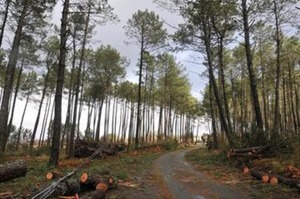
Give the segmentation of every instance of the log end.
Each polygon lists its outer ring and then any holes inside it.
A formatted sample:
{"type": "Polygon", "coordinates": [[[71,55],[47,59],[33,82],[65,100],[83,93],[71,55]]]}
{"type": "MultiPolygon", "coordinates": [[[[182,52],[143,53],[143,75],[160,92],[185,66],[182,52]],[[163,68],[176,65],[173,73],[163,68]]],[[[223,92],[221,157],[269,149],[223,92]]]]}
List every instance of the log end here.
{"type": "Polygon", "coordinates": [[[101,182],[96,185],[96,189],[97,191],[101,191],[106,192],[108,188],[108,185],[102,182],[101,182]]]}
{"type": "Polygon", "coordinates": [[[245,172],[245,174],[249,173],[250,169],[246,166],[243,166],[242,170],[244,174],[245,172]]]}
{"type": "Polygon", "coordinates": [[[262,178],[261,179],[263,183],[265,183],[269,182],[269,176],[267,175],[262,175],[262,178]]]}
{"type": "Polygon", "coordinates": [[[271,179],[269,180],[270,184],[274,185],[277,184],[278,184],[278,178],[273,176],[269,178],[271,179]]]}
{"type": "Polygon", "coordinates": [[[83,183],[87,182],[88,178],[88,173],[84,172],[84,174],[83,172],[80,178],[80,182],[83,183]]]}
{"type": "Polygon", "coordinates": [[[46,175],[46,179],[48,180],[52,180],[53,178],[53,173],[52,172],[48,172],[46,175]]]}

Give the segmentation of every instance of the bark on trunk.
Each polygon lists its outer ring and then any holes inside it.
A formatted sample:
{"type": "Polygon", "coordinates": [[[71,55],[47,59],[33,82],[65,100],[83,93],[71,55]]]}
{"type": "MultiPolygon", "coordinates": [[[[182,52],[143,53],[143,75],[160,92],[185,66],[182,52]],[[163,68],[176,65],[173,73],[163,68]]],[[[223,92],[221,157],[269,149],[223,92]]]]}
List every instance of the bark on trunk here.
{"type": "Polygon", "coordinates": [[[251,51],[250,36],[250,28],[248,20],[249,14],[249,9],[247,6],[247,0],[242,0],[242,11],[243,23],[245,46],[246,57],[248,70],[250,81],[251,94],[252,98],[253,107],[255,112],[256,120],[256,124],[260,135],[258,136],[257,136],[256,140],[258,143],[266,141],[265,140],[265,136],[263,132],[263,122],[262,117],[259,100],[257,88],[256,76],[253,67],[253,56],[251,51]]]}
{"type": "Polygon", "coordinates": [[[0,165],[0,182],[3,182],[20,177],[26,176],[27,170],[27,166],[25,161],[23,160],[15,160],[17,161],[5,163],[0,165]]]}
{"type": "Polygon", "coordinates": [[[44,100],[46,93],[48,81],[50,69],[49,70],[49,66],[48,65],[48,70],[44,80],[44,87],[42,93],[41,101],[40,102],[37,116],[34,127],[30,143],[30,147],[29,148],[30,154],[32,153],[33,149],[34,142],[38,126],[40,118],[42,108],[44,100]]]}
{"type": "Polygon", "coordinates": [[[13,121],[15,107],[17,98],[20,85],[21,76],[22,74],[24,63],[24,59],[23,59],[21,64],[21,68],[20,68],[17,80],[15,91],[12,107],[11,114],[8,126],[7,134],[3,137],[3,143],[2,148],[3,146],[2,150],[5,151],[5,149],[8,139],[10,135],[12,125],[13,121]]]}
{"type": "Polygon", "coordinates": [[[4,14],[3,21],[1,26],[0,41],[0,47],[1,49],[4,33],[6,24],[8,16],[9,10],[9,8],[11,0],[6,0],[6,5],[4,14]]]}
{"type": "Polygon", "coordinates": [[[12,90],[15,73],[16,65],[19,55],[19,50],[20,44],[22,37],[22,31],[24,24],[25,17],[27,13],[28,7],[28,1],[24,0],[24,5],[21,12],[19,19],[12,46],[12,48],[9,55],[9,59],[6,70],[5,81],[3,92],[2,101],[0,111],[0,155],[3,151],[2,142],[7,133],[7,127],[9,112],[9,104],[12,90]]]}
{"type": "Polygon", "coordinates": [[[68,17],[69,9],[69,0],[65,0],[63,9],[62,13],[61,28],[60,37],[61,35],[60,45],[60,49],[59,64],[57,74],[57,81],[55,99],[55,108],[54,125],[51,150],[49,161],[49,165],[57,166],[59,157],[60,146],[61,124],[62,98],[62,94],[64,81],[65,65],[67,49],[66,44],[68,35],[67,30],[68,17]]]}

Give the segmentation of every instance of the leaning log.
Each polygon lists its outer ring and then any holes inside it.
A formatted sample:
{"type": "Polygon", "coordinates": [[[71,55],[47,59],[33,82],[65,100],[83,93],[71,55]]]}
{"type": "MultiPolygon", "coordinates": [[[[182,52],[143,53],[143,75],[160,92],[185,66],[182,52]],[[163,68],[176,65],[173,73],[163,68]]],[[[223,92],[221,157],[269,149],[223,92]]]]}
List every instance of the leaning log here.
{"type": "Polygon", "coordinates": [[[257,179],[261,180],[262,182],[267,183],[269,180],[269,176],[266,174],[254,169],[253,168],[250,172],[252,176],[256,178],[257,179]]]}
{"type": "Polygon", "coordinates": [[[0,165],[0,182],[4,182],[10,180],[20,177],[26,176],[27,172],[27,166],[25,161],[23,160],[15,160],[17,161],[5,163],[0,165]]]}

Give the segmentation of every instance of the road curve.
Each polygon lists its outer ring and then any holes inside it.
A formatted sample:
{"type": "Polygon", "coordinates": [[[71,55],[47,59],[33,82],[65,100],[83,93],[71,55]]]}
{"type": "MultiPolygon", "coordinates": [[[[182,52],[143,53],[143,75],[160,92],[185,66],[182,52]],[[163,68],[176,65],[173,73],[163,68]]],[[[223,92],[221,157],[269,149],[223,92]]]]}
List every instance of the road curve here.
{"type": "Polygon", "coordinates": [[[204,174],[193,169],[193,167],[186,162],[184,158],[185,153],[192,149],[182,150],[169,153],[164,155],[158,159],[155,163],[155,165],[161,173],[170,191],[173,195],[174,199],[251,199],[251,197],[247,195],[243,192],[227,185],[222,184],[212,179],[208,176],[204,174]]]}

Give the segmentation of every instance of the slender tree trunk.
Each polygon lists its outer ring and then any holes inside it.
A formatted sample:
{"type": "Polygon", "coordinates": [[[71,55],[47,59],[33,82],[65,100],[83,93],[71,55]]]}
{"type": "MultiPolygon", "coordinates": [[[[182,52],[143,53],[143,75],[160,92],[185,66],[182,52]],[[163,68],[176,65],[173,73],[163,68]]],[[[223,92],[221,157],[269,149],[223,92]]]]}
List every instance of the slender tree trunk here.
{"type": "Polygon", "coordinates": [[[13,41],[12,48],[9,55],[9,60],[6,69],[5,81],[4,85],[4,89],[3,93],[1,106],[0,111],[0,154],[2,154],[3,150],[3,138],[6,137],[7,131],[7,127],[9,112],[9,106],[10,98],[12,91],[13,84],[16,66],[17,61],[19,56],[19,50],[20,44],[22,37],[22,31],[26,17],[28,6],[28,0],[24,0],[23,3],[23,7],[20,16],[18,20],[18,23],[13,41]]]}
{"type": "Polygon", "coordinates": [[[220,40],[219,43],[218,58],[219,56],[219,67],[221,78],[221,83],[222,93],[224,105],[225,113],[227,120],[228,129],[232,135],[234,133],[232,130],[231,120],[230,118],[230,114],[228,102],[226,91],[226,86],[224,70],[223,49],[224,51],[224,35],[221,35],[219,39],[220,40]]]}
{"type": "Polygon", "coordinates": [[[213,149],[217,149],[218,147],[218,141],[217,134],[216,123],[214,107],[213,90],[211,81],[209,85],[210,101],[211,117],[212,132],[213,140],[213,149]]]}
{"type": "Polygon", "coordinates": [[[133,126],[134,120],[133,122],[134,118],[134,104],[135,103],[131,102],[131,106],[130,117],[129,127],[128,140],[128,148],[130,147],[131,143],[131,141],[133,133],[133,126]]]}
{"type": "Polygon", "coordinates": [[[44,82],[44,87],[42,93],[41,101],[40,102],[37,116],[34,127],[30,143],[29,152],[31,154],[33,150],[33,147],[36,134],[40,118],[42,108],[44,100],[46,93],[48,82],[48,81],[50,70],[49,66],[48,65],[48,70],[45,77],[44,82]]]}
{"type": "MultiPolygon", "coordinates": [[[[81,82],[80,84],[81,78],[81,74],[85,52],[85,48],[87,40],[87,37],[89,25],[89,20],[90,16],[91,6],[92,5],[88,4],[89,5],[88,9],[87,16],[84,33],[81,52],[79,63],[79,66],[77,76],[76,86],[75,93],[74,109],[73,114],[73,120],[71,128],[70,137],[69,141],[68,156],[69,158],[74,157],[74,142],[76,126],[77,112],[78,103],[80,88],[81,82]]],[[[77,137],[79,138],[79,128],[78,131],[77,137]]]]}
{"type": "Polygon", "coordinates": [[[247,6],[247,0],[242,0],[242,11],[243,23],[245,46],[246,57],[249,76],[250,80],[250,84],[253,107],[255,112],[256,123],[258,130],[258,134],[256,138],[257,144],[263,144],[266,140],[265,133],[264,135],[263,129],[264,127],[262,117],[257,88],[256,76],[253,67],[253,56],[251,51],[250,36],[250,28],[248,20],[249,14],[249,9],[247,6]]]}
{"type": "MultiPolygon", "coordinates": [[[[142,80],[143,61],[144,47],[144,39],[142,38],[140,53],[140,57],[139,72],[139,76],[138,93],[138,97],[137,114],[136,132],[135,137],[135,148],[137,149],[139,146],[139,139],[141,127],[141,119],[140,114],[141,98],[142,80]]],[[[141,35],[144,35],[143,30],[142,28],[142,32],[141,35]]]]}
{"type": "MultiPolygon", "coordinates": [[[[54,121],[52,121],[53,115],[55,111],[55,100],[52,106],[52,108],[50,113],[51,113],[50,117],[50,121],[48,127],[48,132],[47,137],[48,135],[47,141],[47,145],[45,146],[49,147],[50,145],[50,141],[53,137],[54,135],[54,131],[53,133],[54,129],[53,124],[54,121]],[[52,129],[51,127],[52,124],[52,129]]],[[[47,119],[49,119],[48,117],[47,119]]]]}
{"type": "Polygon", "coordinates": [[[294,97],[293,90],[294,92],[293,85],[293,80],[291,68],[290,63],[288,68],[289,82],[289,90],[290,94],[291,108],[292,115],[293,121],[293,125],[295,134],[297,134],[298,130],[298,128],[295,108],[296,108],[294,102],[294,97]]]}
{"type": "Polygon", "coordinates": [[[204,35],[204,40],[207,58],[208,65],[209,79],[212,85],[212,86],[214,92],[215,98],[219,113],[221,123],[224,130],[230,146],[233,147],[235,146],[235,137],[230,130],[228,126],[224,111],[222,106],[220,97],[218,92],[218,88],[216,82],[214,72],[212,60],[213,59],[212,55],[211,42],[211,38],[209,24],[206,24],[209,22],[204,21],[202,24],[204,35]]]}
{"type": "Polygon", "coordinates": [[[1,27],[0,40],[0,48],[1,48],[4,35],[5,28],[8,16],[10,4],[11,0],[6,0],[6,4],[5,8],[4,15],[1,27]]]}
{"type": "Polygon", "coordinates": [[[85,136],[86,138],[91,136],[91,130],[90,126],[91,124],[91,120],[93,109],[94,101],[91,106],[90,97],[88,100],[88,106],[87,104],[88,108],[88,112],[87,123],[85,132],[85,136]]]}
{"type": "Polygon", "coordinates": [[[160,136],[162,133],[162,122],[163,108],[163,104],[161,99],[160,104],[159,114],[158,129],[158,135],[160,136]]]}
{"type": "Polygon", "coordinates": [[[12,107],[11,114],[8,126],[8,128],[6,136],[3,137],[3,143],[2,147],[3,146],[2,150],[5,151],[5,149],[8,139],[10,135],[12,125],[13,121],[15,107],[17,98],[20,85],[21,77],[23,70],[24,63],[24,59],[23,58],[21,65],[17,79],[17,81],[15,91],[12,107]]]}
{"type": "MultiPolygon", "coordinates": [[[[286,132],[288,124],[288,116],[289,115],[290,115],[291,111],[290,110],[289,114],[288,114],[288,112],[287,108],[291,106],[288,106],[288,104],[290,105],[289,99],[287,99],[286,94],[286,79],[284,73],[282,75],[282,92],[283,102],[282,106],[283,110],[283,119],[284,120],[279,122],[281,123],[283,122],[283,127],[280,132],[286,132]]],[[[291,122],[290,120],[289,123],[291,122]]]]}
{"type": "Polygon", "coordinates": [[[40,134],[40,137],[38,146],[39,150],[41,146],[42,145],[45,133],[45,128],[47,121],[47,119],[49,112],[51,101],[51,94],[52,96],[51,92],[49,96],[47,99],[46,106],[43,119],[42,126],[40,134]]]}
{"type": "Polygon", "coordinates": [[[264,106],[263,110],[265,111],[263,111],[265,127],[265,131],[266,131],[268,135],[269,133],[269,124],[267,114],[267,102],[266,98],[265,83],[265,68],[263,60],[264,58],[263,59],[263,54],[261,46],[261,40],[259,43],[260,48],[259,53],[260,57],[260,61],[262,77],[262,92],[263,108],[264,106]]]}
{"type": "Polygon", "coordinates": [[[17,140],[16,147],[16,151],[18,151],[21,138],[21,134],[23,126],[23,123],[24,119],[28,104],[30,95],[30,91],[29,93],[27,93],[26,101],[25,105],[21,119],[19,127],[18,135],[17,140]]]}
{"type": "Polygon", "coordinates": [[[49,165],[57,166],[59,157],[60,146],[61,124],[62,96],[63,86],[64,82],[65,62],[66,60],[67,48],[66,44],[68,36],[67,29],[68,18],[69,8],[69,0],[65,0],[63,6],[61,25],[60,38],[61,36],[60,45],[60,49],[59,64],[57,74],[57,81],[55,99],[55,106],[54,125],[54,130],[52,139],[52,143],[49,161],[49,165]]]}
{"type": "Polygon", "coordinates": [[[277,7],[278,6],[276,1],[274,0],[273,0],[274,8],[275,21],[275,25],[276,31],[275,30],[276,50],[276,70],[275,89],[275,94],[274,121],[274,127],[272,132],[273,132],[272,136],[272,140],[280,138],[279,137],[280,131],[280,106],[279,108],[280,95],[279,91],[280,89],[281,69],[280,56],[281,58],[281,34],[279,18],[279,11],[277,7]]]}
{"type": "Polygon", "coordinates": [[[98,118],[96,131],[96,135],[95,140],[98,141],[100,140],[100,131],[101,117],[102,111],[104,100],[105,99],[101,99],[101,102],[100,100],[98,107],[99,105],[98,114],[98,118]]]}

